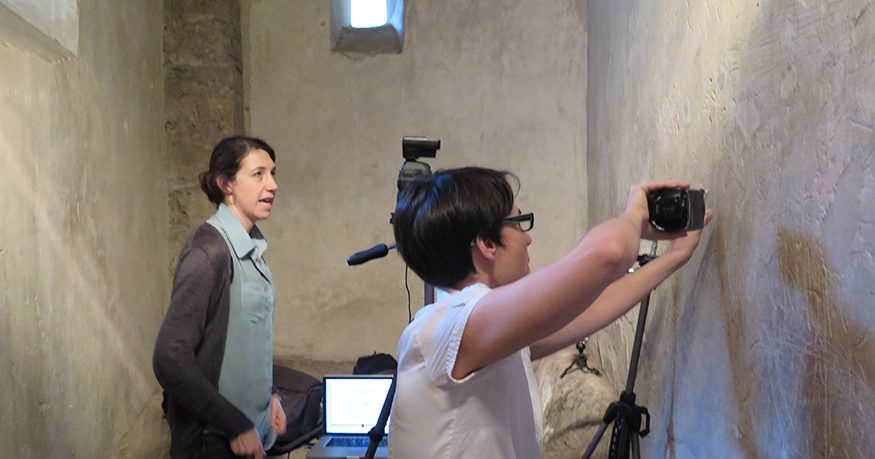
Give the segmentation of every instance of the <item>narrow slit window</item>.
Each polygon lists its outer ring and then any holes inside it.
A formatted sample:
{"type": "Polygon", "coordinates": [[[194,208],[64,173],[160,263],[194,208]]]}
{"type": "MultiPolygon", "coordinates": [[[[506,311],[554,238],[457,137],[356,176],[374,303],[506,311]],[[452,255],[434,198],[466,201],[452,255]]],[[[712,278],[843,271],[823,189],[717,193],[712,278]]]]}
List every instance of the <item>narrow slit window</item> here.
{"type": "Polygon", "coordinates": [[[331,44],[332,50],[340,52],[358,52],[372,55],[376,54],[399,53],[403,50],[404,6],[403,0],[332,0],[331,19],[331,44]]]}

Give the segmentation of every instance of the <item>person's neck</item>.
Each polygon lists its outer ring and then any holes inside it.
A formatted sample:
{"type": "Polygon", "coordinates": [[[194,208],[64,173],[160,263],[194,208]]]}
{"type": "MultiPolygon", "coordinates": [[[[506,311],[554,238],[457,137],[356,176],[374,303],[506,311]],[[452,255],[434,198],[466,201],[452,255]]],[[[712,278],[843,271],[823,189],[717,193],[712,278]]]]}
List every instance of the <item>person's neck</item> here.
{"type": "Polygon", "coordinates": [[[480,283],[484,284],[489,287],[493,288],[488,278],[484,274],[480,273],[471,273],[463,280],[454,286],[453,288],[459,291],[463,290],[463,289],[475,284],[480,283]]]}
{"type": "Polygon", "coordinates": [[[243,215],[237,207],[233,203],[225,202],[225,204],[232,212],[235,215],[242,225],[247,233],[247,234],[251,233],[254,223],[248,218],[243,215]]]}

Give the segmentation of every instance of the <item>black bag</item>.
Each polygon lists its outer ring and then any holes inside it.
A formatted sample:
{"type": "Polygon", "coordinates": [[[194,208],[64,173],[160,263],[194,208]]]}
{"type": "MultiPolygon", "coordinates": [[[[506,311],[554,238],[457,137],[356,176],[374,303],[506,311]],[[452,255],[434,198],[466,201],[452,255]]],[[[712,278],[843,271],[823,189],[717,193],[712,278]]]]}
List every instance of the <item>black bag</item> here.
{"type": "Polygon", "coordinates": [[[370,374],[393,374],[397,369],[398,364],[395,358],[388,354],[383,353],[377,354],[375,351],[374,354],[369,356],[365,356],[358,358],[355,366],[353,370],[353,374],[359,374],[363,375],[370,374]]]}
{"type": "Polygon", "coordinates": [[[270,457],[285,454],[309,442],[321,433],[323,423],[321,406],[323,389],[322,382],[307,374],[290,368],[273,365],[273,376],[274,386],[280,394],[282,406],[286,415],[287,423],[286,433],[278,436],[273,446],[267,452],[270,457]]]}

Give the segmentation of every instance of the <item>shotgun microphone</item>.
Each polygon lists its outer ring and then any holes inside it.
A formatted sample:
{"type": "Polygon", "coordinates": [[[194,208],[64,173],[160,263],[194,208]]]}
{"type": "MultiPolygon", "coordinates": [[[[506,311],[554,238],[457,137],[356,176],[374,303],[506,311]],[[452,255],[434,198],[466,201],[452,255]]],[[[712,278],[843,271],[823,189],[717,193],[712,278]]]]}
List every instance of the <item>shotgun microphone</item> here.
{"type": "Polygon", "coordinates": [[[347,259],[348,265],[353,266],[362,264],[373,259],[384,257],[388,254],[389,250],[395,248],[396,244],[392,243],[389,247],[385,244],[379,244],[369,249],[354,254],[347,259]]]}

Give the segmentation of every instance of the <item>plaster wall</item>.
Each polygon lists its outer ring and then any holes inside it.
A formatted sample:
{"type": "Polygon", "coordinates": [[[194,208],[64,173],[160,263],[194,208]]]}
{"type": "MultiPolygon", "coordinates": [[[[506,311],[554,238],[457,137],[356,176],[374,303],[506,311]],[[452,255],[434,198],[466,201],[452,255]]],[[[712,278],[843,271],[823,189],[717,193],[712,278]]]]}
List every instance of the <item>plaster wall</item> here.
{"type": "Polygon", "coordinates": [[[0,36],[4,42],[13,43],[20,47],[27,47],[33,45],[41,47],[42,51],[66,57],[77,55],[79,26],[78,17],[78,6],[76,0],[0,0],[0,36]]]}
{"type": "Polygon", "coordinates": [[[166,426],[160,420],[158,387],[151,372],[151,351],[169,293],[167,234],[166,165],[163,124],[162,17],[161,2],[138,0],[114,1],[111,9],[98,0],[79,0],[79,36],[77,57],[49,59],[42,50],[0,45],[0,187],[5,195],[0,201],[0,412],[0,449],[2,457],[164,457],[166,426]]]}
{"type": "MultiPolygon", "coordinates": [[[[870,337],[875,327],[873,279],[875,108],[875,18],[869,1],[682,1],[592,0],[589,5],[588,180],[591,198],[588,217],[595,223],[617,214],[630,183],[665,177],[682,178],[709,190],[707,202],[716,219],[707,229],[698,254],[681,271],[654,292],[636,387],[639,403],[651,409],[653,432],[642,441],[643,458],[870,458],[875,445],[869,426],[875,425],[875,348],[870,337]]],[[[635,318],[631,317],[597,335],[602,362],[617,388],[625,382],[635,318]]]]}
{"type": "MultiPolygon", "coordinates": [[[[330,52],[330,2],[290,2],[278,0],[252,0],[242,9],[250,27],[244,42],[249,132],[268,141],[277,150],[278,190],[272,217],[260,225],[271,246],[267,254],[276,283],[275,352],[279,358],[307,357],[327,361],[349,360],[375,351],[395,354],[398,338],[408,320],[405,268],[397,253],[351,268],[345,261],[351,254],[394,239],[389,220],[395,204],[403,135],[422,135],[443,141],[435,159],[423,159],[435,169],[476,165],[508,169],[520,177],[519,207],[537,213],[531,252],[533,270],[560,257],[579,241],[586,229],[586,1],[531,2],[490,0],[458,3],[407,1],[404,51],[399,54],[370,56],[330,52]]],[[[422,286],[410,272],[410,293],[413,313],[422,305],[422,286]]]]}
{"type": "Polygon", "coordinates": [[[175,271],[178,254],[191,232],[217,210],[200,189],[199,174],[208,168],[211,153],[215,145],[225,137],[244,134],[244,126],[240,5],[238,0],[164,0],[164,93],[168,163],[169,244],[171,258],[167,267],[171,277],[175,271]]]}

